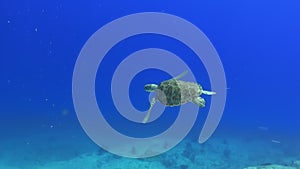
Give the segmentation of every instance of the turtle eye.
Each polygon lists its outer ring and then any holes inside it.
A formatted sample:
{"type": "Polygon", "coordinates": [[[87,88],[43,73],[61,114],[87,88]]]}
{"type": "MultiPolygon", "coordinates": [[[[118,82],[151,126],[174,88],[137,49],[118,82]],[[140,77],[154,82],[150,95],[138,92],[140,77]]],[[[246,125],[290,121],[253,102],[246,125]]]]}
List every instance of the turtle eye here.
{"type": "Polygon", "coordinates": [[[145,91],[149,91],[151,87],[149,86],[151,85],[145,85],[144,88],[145,91]]]}

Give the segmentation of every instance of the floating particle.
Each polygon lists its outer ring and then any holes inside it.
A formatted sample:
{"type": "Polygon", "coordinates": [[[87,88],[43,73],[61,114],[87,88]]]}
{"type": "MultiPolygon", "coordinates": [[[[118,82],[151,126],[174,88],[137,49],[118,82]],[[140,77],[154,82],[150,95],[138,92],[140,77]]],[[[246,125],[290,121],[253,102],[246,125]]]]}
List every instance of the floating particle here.
{"type": "Polygon", "coordinates": [[[65,116],[69,114],[69,110],[67,109],[63,109],[61,113],[64,117],[65,116]]]}
{"type": "Polygon", "coordinates": [[[260,126],[260,127],[257,128],[261,130],[267,131],[269,128],[264,126],[260,126]]]}
{"type": "Polygon", "coordinates": [[[270,140],[274,143],[278,144],[282,143],[278,140],[271,139],[273,140],[270,140]]]}

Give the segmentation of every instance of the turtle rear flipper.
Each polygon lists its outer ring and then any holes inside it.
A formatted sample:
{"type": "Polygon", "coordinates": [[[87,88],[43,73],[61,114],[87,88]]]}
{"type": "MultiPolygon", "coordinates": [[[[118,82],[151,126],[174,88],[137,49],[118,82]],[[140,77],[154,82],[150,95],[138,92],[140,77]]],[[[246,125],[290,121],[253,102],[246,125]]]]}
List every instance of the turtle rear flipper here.
{"type": "Polygon", "coordinates": [[[200,107],[205,107],[205,105],[206,101],[202,98],[200,97],[196,97],[198,98],[195,98],[192,102],[200,107]]]}
{"type": "Polygon", "coordinates": [[[207,91],[203,90],[202,93],[203,94],[209,95],[213,95],[217,93],[212,91],[207,91]]]}

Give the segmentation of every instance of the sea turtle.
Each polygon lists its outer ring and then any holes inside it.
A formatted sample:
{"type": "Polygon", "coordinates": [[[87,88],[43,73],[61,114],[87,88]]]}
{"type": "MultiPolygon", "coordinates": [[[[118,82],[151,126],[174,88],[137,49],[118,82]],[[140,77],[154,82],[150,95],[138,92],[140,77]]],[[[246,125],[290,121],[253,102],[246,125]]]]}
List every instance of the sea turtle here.
{"type": "Polygon", "coordinates": [[[151,100],[150,107],[145,117],[144,118],[143,123],[145,123],[149,120],[151,110],[154,104],[158,101],[159,101],[166,106],[177,106],[182,105],[188,102],[192,102],[200,107],[204,107],[205,105],[205,100],[199,96],[202,94],[211,95],[217,94],[215,92],[203,90],[201,85],[196,83],[183,81],[179,79],[186,75],[187,71],[186,71],[171,79],[161,82],[159,85],[155,84],[147,84],[144,86],[144,90],[148,92],[156,92],[156,96],[151,100]]]}

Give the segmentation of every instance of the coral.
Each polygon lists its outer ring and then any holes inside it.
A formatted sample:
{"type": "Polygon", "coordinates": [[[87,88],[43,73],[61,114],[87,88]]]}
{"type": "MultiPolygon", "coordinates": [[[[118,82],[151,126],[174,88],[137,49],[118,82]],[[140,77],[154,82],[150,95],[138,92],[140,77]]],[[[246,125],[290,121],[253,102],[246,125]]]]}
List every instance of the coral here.
{"type": "Polygon", "coordinates": [[[248,167],[244,169],[297,169],[294,167],[289,166],[275,165],[264,165],[266,166],[262,166],[248,167]]]}
{"type": "Polygon", "coordinates": [[[296,161],[294,162],[290,165],[286,165],[270,164],[263,164],[259,166],[256,166],[244,168],[245,169],[299,169],[300,165],[300,161],[296,161]]]}

